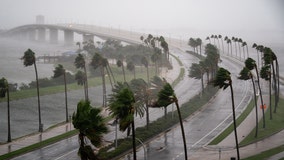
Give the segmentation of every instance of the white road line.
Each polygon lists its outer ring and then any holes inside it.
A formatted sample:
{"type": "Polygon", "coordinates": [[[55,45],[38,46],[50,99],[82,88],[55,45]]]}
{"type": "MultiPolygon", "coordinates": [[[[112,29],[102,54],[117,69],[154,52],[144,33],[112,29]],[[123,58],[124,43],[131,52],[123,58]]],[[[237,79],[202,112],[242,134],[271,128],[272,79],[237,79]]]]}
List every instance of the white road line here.
{"type": "Polygon", "coordinates": [[[67,155],[72,153],[73,152],[78,150],[79,149],[75,149],[71,151],[66,153],[59,157],[53,160],[58,160],[66,156],[67,155]]]}

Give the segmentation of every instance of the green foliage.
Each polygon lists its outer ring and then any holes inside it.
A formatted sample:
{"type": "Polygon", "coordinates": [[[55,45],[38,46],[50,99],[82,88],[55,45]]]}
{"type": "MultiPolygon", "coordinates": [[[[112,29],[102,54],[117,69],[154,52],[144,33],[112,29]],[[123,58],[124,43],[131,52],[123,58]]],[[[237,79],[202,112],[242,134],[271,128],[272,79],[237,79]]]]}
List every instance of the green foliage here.
{"type": "Polygon", "coordinates": [[[102,116],[100,114],[101,110],[98,108],[94,108],[91,106],[89,101],[83,101],[83,100],[78,103],[76,112],[74,112],[72,118],[72,122],[74,126],[74,128],[78,129],[80,133],[81,134],[88,137],[88,138],[94,146],[98,147],[101,145],[104,132],[106,134],[108,130],[102,116]]]}
{"type": "MultiPolygon", "coordinates": [[[[147,126],[143,127],[136,128],[136,137],[140,139],[140,140],[144,142],[158,135],[162,132],[165,132],[175,125],[179,124],[179,120],[177,111],[172,112],[169,112],[168,115],[173,115],[173,119],[168,119],[166,124],[165,122],[165,118],[161,117],[149,124],[148,129],[145,127],[147,126]]],[[[181,109],[182,117],[183,118],[185,118],[192,114],[199,109],[204,105],[215,95],[215,94],[219,90],[209,85],[205,88],[204,94],[201,97],[198,95],[195,96],[186,103],[182,105],[181,109]]],[[[130,150],[132,146],[132,142],[131,138],[126,138],[122,139],[118,139],[118,147],[114,150],[109,150],[114,147],[114,143],[99,150],[99,157],[103,160],[114,159],[118,159],[120,155],[130,150]]]]}
{"type": "Polygon", "coordinates": [[[8,87],[8,82],[7,81],[4,77],[0,79],[0,98],[4,98],[6,94],[8,87]]]}
{"type": "Polygon", "coordinates": [[[250,70],[252,70],[256,67],[256,63],[255,60],[254,60],[251,58],[247,58],[245,62],[245,66],[250,70]]]}
{"type": "Polygon", "coordinates": [[[24,52],[24,56],[20,59],[24,61],[23,62],[24,66],[27,66],[25,67],[33,65],[35,62],[35,53],[30,49],[28,49],[28,50],[24,52]]]}
{"type": "Polygon", "coordinates": [[[214,81],[214,86],[218,86],[219,88],[223,88],[225,90],[231,83],[231,81],[230,72],[225,69],[221,67],[218,71],[216,77],[214,81]]]}
{"type": "Polygon", "coordinates": [[[251,74],[250,70],[246,67],[245,67],[240,71],[239,75],[241,76],[237,77],[242,80],[246,80],[250,79],[251,75],[251,74]]]}

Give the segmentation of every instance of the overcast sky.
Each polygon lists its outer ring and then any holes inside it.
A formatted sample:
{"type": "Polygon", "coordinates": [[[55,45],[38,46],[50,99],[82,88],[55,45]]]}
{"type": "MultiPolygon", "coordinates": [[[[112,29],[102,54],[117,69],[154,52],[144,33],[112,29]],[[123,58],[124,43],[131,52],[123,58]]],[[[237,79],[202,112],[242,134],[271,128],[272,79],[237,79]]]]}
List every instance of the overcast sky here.
{"type": "Polygon", "coordinates": [[[242,31],[246,32],[255,31],[261,31],[265,32],[272,31],[284,31],[284,0],[0,0],[0,29],[9,29],[21,25],[34,23],[36,15],[44,15],[46,23],[65,23],[69,22],[93,24],[116,28],[122,28],[130,30],[145,30],[150,29],[159,31],[159,29],[170,30],[168,29],[183,31],[183,30],[200,31],[211,31],[215,32],[230,31],[242,31]]]}

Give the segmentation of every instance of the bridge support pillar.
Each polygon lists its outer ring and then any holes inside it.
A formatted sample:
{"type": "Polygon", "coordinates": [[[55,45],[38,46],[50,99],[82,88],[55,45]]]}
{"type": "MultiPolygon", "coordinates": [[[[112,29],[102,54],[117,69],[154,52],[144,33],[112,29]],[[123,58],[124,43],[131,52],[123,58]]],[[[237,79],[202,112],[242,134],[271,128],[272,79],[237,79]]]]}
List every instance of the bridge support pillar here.
{"type": "Polygon", "coordinates": [[[29,30],[28,33],[28,40],[33,41],[37,40],[36,39],[36,30],[29,30]]]}
{"type": "Polygon", "coordinates": [[[90,34],[83,34],[83,42],[87,42],[90,41],[94,42],[94,35],[90,34]]]}
{"type": "Polygon", "coordinates": [[[58,44],[58,30],[56,29],[50,29],[50,33],[49,38],[50,43],[56,44],[57,42],[58,44]]]}
{"type": "Polygon", "coordinates": [[[65,45],[72,45],[74,42],[74,32],[70,30],[64,30],[64,39],[65,45]]]}
{"type": "Polygon", "coordinates": [[[39,28],[38,31],[38,41],[42,41],[41,42],[45,41],[46,37],[46,33],[44,32],[46,32],[45,28],[39,28]]]}

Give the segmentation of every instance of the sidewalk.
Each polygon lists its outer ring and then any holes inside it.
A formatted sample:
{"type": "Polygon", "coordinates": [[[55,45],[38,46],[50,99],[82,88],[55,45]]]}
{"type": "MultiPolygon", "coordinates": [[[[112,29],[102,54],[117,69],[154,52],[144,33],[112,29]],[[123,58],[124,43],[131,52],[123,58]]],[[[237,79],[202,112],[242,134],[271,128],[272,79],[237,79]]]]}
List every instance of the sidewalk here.
{"type": "MultiPolygon", "coordinates": [[[[235,144],[234,132],[233,132],[221,142],[217,145],[213,146],[204,146],[203,148],[196,152],[189,158],[192,160],[196,160],[203,159],[210,160],[223,159],[228,160],[232,157],[237,157],[236,153],[235,144]]],[[[260,153],[267,150],[280,146],[284,144],[284,130],[282,130],[282,131],[274,135],[264,139],[256,143],[251,144],[240,148],[240,157],[243,158],[249,157],[260,153]]],[[[252,111],[246,119],[239,125],[237,129],[238,137],[239,142],[240,142],[252,131],[255,126],[255,109],[252,110],[252,111]]],[[[268,104],[269,99],[268,95],[264,95],[266,96],[263,96],[264,103],[268,104]]],[[[261,120],[262,116],[262,112],[260,108],[258,107],[258,111],[259,121],[261,120]]],[[[258,99],[258,106],[261,106],[260,105],[260,99],[258,99]]],[[[284,152],[282,152],[277,156],[282,156],[284,152]]],[[[263,126],[259,126],[260,129],[263,126]]],[[[270,158],[273,159],[273,157],[270,158]]]]}
{"type": "Polygon", "coordinates": [[[30,135],[25,136],[21,138],[14,140],[12,140],[12,142],[0,145],[0,155],[1,155],[23,148],[42,141],[59,135],[63,134],[74,129],[72,124],[70,123],[65,123],[65,124],[54,127],[55,128],[48,129],[41,133],[37,133],[30,135]]]}

